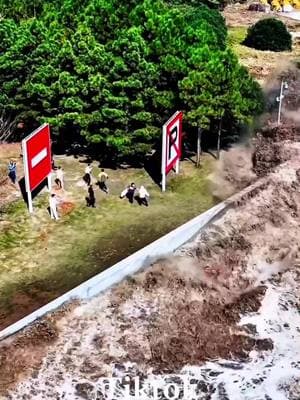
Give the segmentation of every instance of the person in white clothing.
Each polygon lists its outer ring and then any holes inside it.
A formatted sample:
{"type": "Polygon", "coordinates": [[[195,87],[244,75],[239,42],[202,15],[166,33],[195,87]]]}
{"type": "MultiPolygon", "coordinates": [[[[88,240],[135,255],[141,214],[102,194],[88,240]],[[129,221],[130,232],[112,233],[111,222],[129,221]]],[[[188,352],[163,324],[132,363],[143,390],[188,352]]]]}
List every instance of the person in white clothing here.
{"type": "Polygon", "coordinates": [[[150,196],[148,192],[144,186],[143,185],[139,188],[138,193],[138,202],[141,206],[143,204],[148,207],[149,204],[148,203],[147,197],[151,197],[150,196]]]}
{"type": "Polygon", "coordinates": [[[89,163],[85,169],[85,173],[91,174],[93,168],[90,163],[89,163]]]}
{"type": "Polygon", "coordinates": [[[64,189],[64,173],[63,169],[59,166],[57,170],[56,171],[56,177],[55,181],[57,185],[60,189],[64,189]]]}
{"type": "Polygon", "coordinates": [[[52,219],[58,220],[59,219],[57,211],[57,208],[58,202],[55,194],[52,193],[49,199],[50,212],[51,218],[52,219]]]}
{"type": "Polygon", "coordinates": [[[86,168],[85,169],[85,176],[84,174],[83,179],[87,185],[89,187],[91,183],[91,174],[93,167],[92,168],[91,164],[88,164],[86,168]]]}
{"type": "Polygon", "coordinates": [[[99,179],[98,184],[99,184],[99,188],[107,194],[109,193],[109,190],[106,183],[108,179],[109,178],[107,173],[103,170],[105,169],[101,169],[101,171],[99,175],[98,174],[99,179]]]}

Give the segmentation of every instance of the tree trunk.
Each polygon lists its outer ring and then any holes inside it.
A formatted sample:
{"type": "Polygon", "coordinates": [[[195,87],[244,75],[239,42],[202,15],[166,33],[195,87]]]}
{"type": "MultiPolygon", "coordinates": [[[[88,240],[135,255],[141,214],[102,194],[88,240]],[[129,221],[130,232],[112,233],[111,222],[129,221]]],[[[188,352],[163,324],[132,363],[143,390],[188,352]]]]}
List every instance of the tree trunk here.
{"type": "Polygon", "coordinates": [[[4,111],[2,111],[0,115],[0,142],[6,142],[9,138],[14,132],[16,126],[16,122],[15,120],[11,121],[10,117],[8,117],[6,116],[4,111]]]}
{"type": "Polygon", "coordinates": [[[217,159],[221,158],[220,157],[220,149],[221,139],[222,123],[222,117],[219,122],[218,132],[217,149],[217,159]]]}
{"type": "Polygon", "coordinates": [[[196,166],[199,167],[200,167],[200,163],[201,147],[201,143],[202,131],[201,127],[198,127],[197,142],[197,155],[196,166]]]}

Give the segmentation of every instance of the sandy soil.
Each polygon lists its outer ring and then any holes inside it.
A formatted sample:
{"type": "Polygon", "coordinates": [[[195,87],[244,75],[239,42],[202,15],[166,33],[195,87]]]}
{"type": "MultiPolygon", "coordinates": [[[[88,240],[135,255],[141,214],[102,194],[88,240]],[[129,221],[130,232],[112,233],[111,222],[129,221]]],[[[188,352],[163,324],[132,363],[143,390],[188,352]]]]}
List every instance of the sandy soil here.
{"type": "MultiPolygon", "coordinates": [[[[21,335],[23,348],[29,350],[33,357],[19,353],[18,337],[3,343],[0,365],[0,389],[5,399],[68,399],[72,400],[106,398],[99,394],[101,378],[112,376],[138,375],[146,379],[157,379],[164,374],[191,374],[194,367],[201,378],[201,399],[257,399],[257,393],[269,396],[271,390],[278,396],[264,398],[288,399],[278,394],[296,390],[298,352],[294,349],[283,357],[281,344],[288,336],[288,326],[294,339],[300,330],[300,319],[296,317],[300,283],[298,253],[300,248],[299,229],[300,216],[298,208],[300,201],[300,144],[287,141],[283,146],[291,153],[291,159],[231,199],[231,206],[225,215],[204,231],[193,242],[178,250],[176,257],[158,262],[110,291],[76,307],[65,315],[55,318],[40,331],[21,335]],[[273,361],[278,358],[287,366],[277,382],[277,364],[273,361]],[[235,381],[221,379],[228,375],[237,374],[235,381]],[[280,311],[284,306],[287,311],[284,315],[280,311]]],[[[119,393],[124,388],[120,382],[119,393]]],[[[120,393],[114,398],[122,398],[120,393]]]]}
{"type": "MultiPolygon", "coordinates": [[[[267,13],[251,11],[248,10],[250,1],[248,4],[239,4],[239,3],[228,5],[223,12],[228,27],[251,26],[257,22],[261,19],[273,17],[277,18],[283,21],[287,26],[290,31],[296,31],[300,26],[300,22],[296,20],[291,19],[279,13],[272,12],[268,14],[267,13]]],[[[259,3],[259,1],[256,2],[259,3]]]]}

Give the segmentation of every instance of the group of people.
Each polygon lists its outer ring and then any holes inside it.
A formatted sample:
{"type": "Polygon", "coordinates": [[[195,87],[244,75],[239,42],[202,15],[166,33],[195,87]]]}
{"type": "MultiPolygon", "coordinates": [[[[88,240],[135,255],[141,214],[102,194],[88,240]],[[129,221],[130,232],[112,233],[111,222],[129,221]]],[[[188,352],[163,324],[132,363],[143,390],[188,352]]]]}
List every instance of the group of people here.
{"type": "MultiPolygon", "coordinates": [[[[126,197],[131,204],[136,200],[139,205],[144,205],[148,207],[149,203],[148,202],[149,194],[143,185],[138,189],[133,181],[132,183],[123,190],[120,196],[121,200],[126,197]]],[[[83,180],[87,186],[87,190],[86,203],[87,207],[95,207],[96,199],[93,185],[92,172],[93,168],[91,164],[88,164],[85,169],[83,180]]],[[[64,190],[64,172],[61,166],[56,167],[52,161],[52,170],[55,175],[54,181],[58,189],[64,190]]],[[[51,193],[49,199],[49,210],[51,218],[56,220],[59,219],[57,208],[60,201],[58,197],[55,193],[51,193]]],[[[107,182],[109,178],[108,174],[101,168],[96,185],[98,185],[100,189],[107,194],[109,194],[109,189],[107,185],[107,182]]],[[[8,175],[12,183],[15,184],[17,179],[16,164],[15,162],[11,160],[8,165],[8,175]]]]}
{"type": "MultiPolygon", "coordinates": [[[[89,165],[85,168],[85,173],[83,177],[83,180],[86,184],[88,188],[88,195],[86,198],[86,205],[89,207],[95,207],[96,200],[93,186],[92,181],[92,168],[91,164],[87,164],[89,165]]],[[[103,170],[105,169],[101,169],[101,171],[98,176],[98,179],[97,184],[101,190],[107,194],[109,193],[109,189],[107,186],[108,174],[103,170]]]]}
{"type": "Polygon", "coordinates": [[[139,205],[143,205],[148,206],[148,199],[150,196],[149,194],[143,185],[139,188],[136,187],[135,183],[131,183],[130,185],[123,190],[120,196],[121,199],[127,197],[130,203],[132,204],[135,198],[139,205]],[[137,194],[137,195],[134,194],[138,193],[137,194]]]}
{"type": "MultiPolygon", "coordinates": [[[[149,194],[143,185],[138,189],[135,184],[136,183],[132,183],[124,189],[119,197],[122,199],[127,197],[130,203],[133,203],[134,199],[141,205],[149,206],[148,202],[149,194]]],[[[92,168],[91,164],[87,164],[89,165],[85,169],[85,173],[83,177],[83,180],[86,184],[88,188],[88,194],[86,198],[86,203],[88,207],[95,207],[96,200],[93,186],[92,181],[92,168]]],[[[97,184],[101,190],[107,194],[109,193],[109,189],[107,185],[107,182],[109,178],[107,173],[102,168],[100,174],[98,175],[98,179],[97,184]]]]}

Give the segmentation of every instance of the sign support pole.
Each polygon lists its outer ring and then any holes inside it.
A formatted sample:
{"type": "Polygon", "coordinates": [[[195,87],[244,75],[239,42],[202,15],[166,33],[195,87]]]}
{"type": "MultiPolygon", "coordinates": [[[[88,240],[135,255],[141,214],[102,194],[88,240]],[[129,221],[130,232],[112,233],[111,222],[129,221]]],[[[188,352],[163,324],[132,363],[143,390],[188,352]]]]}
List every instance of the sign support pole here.
{"type": "Polygon", "coordinates": [[[51,192],[52,188],[52,178],[51,174],[52,176],[51,172],[47,177],[47,179],[48,191],[51,192]]]}
{"type": "Polygon", "coordinates": [[[164,173],[162,173],[162,192],[165,192],[166,190],[166,174],[164,173]]]}
{"type": "Polygon", "coordinates": [[[27,191],[28,207],[29,213],[31,214],[33,213],[33,209],[32,196],[31,191],[27,191]]]}
{"type": "Polygon", "coordinates": [[[175,170],[176,174],[180,174],[179,173],[180,160],[178,159],[176,162],[175,170]]]}
{"type": "Polygon", "coordinates": [[[166,127],[164,124],[162,131],[163,135],[162,142],[162,164],[161,168],[162,176],[162,183],[161,181],[162,192],[165,192],[166,190],[166,147],[167,139],[166,135],[167,135],[166,127]]]}

